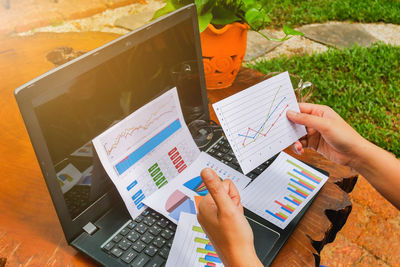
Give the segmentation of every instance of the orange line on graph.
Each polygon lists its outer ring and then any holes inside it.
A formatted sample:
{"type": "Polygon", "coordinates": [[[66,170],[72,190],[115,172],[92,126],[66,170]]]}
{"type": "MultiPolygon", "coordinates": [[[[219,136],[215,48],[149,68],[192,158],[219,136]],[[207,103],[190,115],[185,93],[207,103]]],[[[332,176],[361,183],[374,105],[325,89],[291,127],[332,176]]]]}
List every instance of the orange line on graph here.
{"type": "Polygon", "coordinates": [[[158,109],[158,110],[151,114],[149,118],[144,125],[141,125],[136,127],[128,128],[121,132],[115,139],[112,145],[108,148],[104,145],[107,155],[110,155],[113,150],[117,147],[121,139],[125,138],[125,140],[128,136],[132,136],[134,132],[141,129],[145,130],[148,129],[151,124],[166,114],[173,112],[176,106],[172,106],[172,109],[168,111],[162,113],[155,117],[160,110],[162,110],[165,106],[169,104],[169,99],[165,104],[158,109]]]}

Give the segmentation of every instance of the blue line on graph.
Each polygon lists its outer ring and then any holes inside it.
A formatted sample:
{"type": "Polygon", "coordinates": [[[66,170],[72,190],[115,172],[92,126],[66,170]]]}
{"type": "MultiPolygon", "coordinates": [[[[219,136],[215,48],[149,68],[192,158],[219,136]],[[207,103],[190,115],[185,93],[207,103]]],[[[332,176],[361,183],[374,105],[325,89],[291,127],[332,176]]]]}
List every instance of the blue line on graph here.
{"type": "Polygon", "coordinates": [[[291,188],[288,187],[287,189],[292,192],[296,194],[305,199],[306,197],[304,195],[300,194],[291,188]]]}
{"type": "Polygon", "coordinates": [[[120,162],[115,165],[115,168],[119,175],[123,174],[127,170],[133,165],[141,159],[155,148],[172,135],[182,127],[178,118],[168,126],[145,143],[143,145],[133,152],[120,162]]]}
{"type": "Polygon", "coordinates": [[[287,98],[285,96],[275,107],[273,111],[272,111],[268,117],[260,127],[258,131],[253,135],[255,136],[250,136],[243,134],[238,134],[238,136],[240,136],[253,139],[259,134],[261,130],[273,114],[277,109],[282,102],[287,98]]]}
{"type": "Polygon", "coordinates": [[[294,182],[303,187],[312,192],[313,190],[306,186],[295,180],[291,178],[289,179],[294,182]]]}
{"type": "Polygon", "coordinates": [[[140,203],[137,207],[138,211],[139,210],[145,205],[142,203],[140,203]]]}
{"type": "Polygon", "coordinates": [[[268,210],[265,210],[265,211],[274,217],[283,222],[286,221],[268,210]]]}
{"type": "Polygon", "coordinates": [[[299,206],[299,204],[290,199],[286,197],[284,197],[284,199],[289,201],[297,206],[299,206]]]}
{"type": "Polygon", "coordinates": [[[315,179],[312,178],[307,175],[303,174],[303,173],[298,171],[297,169],[294,169],[292,170],[299,174],[314,182],[315,183],[319,184],[320,182],[315,180],[315,179]]]}

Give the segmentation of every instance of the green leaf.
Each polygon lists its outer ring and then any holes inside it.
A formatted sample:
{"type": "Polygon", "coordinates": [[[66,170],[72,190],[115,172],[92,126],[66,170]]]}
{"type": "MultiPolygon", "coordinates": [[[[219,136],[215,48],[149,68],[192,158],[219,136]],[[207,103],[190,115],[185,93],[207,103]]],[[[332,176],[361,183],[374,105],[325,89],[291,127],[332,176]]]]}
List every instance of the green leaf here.
{"type": "Polygon", "coordinates": [[[165,6],[157,10],[154,14],[151,20],[157,19],[158,18],[162,16],[172,12],[180,8],[185,6],[190,3],[191,0],[187,1],[188,0],[180,1],[172,0],[168,0],[165,6]]]}
{"type": "Polygon", "coordinates": [[[194,1],[197,9],[197,13],[200,14],[202,14],[204,6],[210,1],[208,0],[196,0],[194,1]]]}
{"type": "Polygon", "coordinates": [[[293,29],[286,25],[284,25],[283,28],[283,32],[287,35],[298,35],[303,36],[304,34],[304,33],[297,31],[293,29]]]}
{"type": "Polygon", "coordinates": [[[213,17],[211,23],[215,24],[216,25],[224,25],[232,23],[238,21],[242,20],[241,19],[235,15],[235,13],[231,10],[229,10],[220,6],[218,6],[214,8],[212,13],[213,15],[213,17]]]}
{"type": "Polygon", "coordinates": [[[245,16],[245,20],[246,18],[247,23],[251,24],[261,19],[262,21],[262,17],[260,16],[260,12],[255,8],[250,8],[250,9],[246,11],[245,16]]]}
{"type": "Polygon", "coordinates": [[[202,15],[198,15],[199,28],[200,32],[203,32],[207,27],[210,23],[213,17],[211,10],[210,11],[202,15]]]}

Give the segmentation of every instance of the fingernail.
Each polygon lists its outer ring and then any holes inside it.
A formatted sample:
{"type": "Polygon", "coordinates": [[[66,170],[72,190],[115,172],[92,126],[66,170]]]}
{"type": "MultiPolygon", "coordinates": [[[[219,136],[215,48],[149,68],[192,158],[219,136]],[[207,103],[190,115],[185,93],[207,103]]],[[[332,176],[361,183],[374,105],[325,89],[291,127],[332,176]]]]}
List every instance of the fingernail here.
{"type": "Polygon", "coordinates": [[[292,110],[288,110],[287,113],[288,116],[295,116],[299,113],[297,112],[292,110]]]}

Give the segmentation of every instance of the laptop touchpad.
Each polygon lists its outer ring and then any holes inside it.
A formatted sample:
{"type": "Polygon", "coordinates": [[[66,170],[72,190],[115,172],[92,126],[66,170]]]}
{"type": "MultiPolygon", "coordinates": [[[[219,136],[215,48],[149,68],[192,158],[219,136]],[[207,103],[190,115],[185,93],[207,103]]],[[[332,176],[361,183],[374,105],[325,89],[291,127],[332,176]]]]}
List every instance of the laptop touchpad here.
{"type": "Polygon", "coordinates": [[[280,234],[269,228],[255,221],[248,217],[247,218],[247,219],[253,231],[254,235],[254,241],[256,253],[260,260],[263,261],[264,259],[271,250],[280,236],[280,234]]]}

